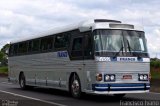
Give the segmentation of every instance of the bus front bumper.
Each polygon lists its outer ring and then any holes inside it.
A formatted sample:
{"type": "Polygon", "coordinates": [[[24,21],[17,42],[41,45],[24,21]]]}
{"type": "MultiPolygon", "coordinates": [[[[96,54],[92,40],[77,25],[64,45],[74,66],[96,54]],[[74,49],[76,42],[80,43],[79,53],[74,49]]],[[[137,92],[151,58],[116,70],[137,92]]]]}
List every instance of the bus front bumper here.
{"type": "Polygon", "coordinates": [[[150,86],[150,84],[148,83],[125,83],[119,84],[121,83],[115,84],[117,83],[112,83],[110,84],[92,84],[92,90],[88,91],[86,91],[86,93],[101,94],[115,94],[130,93],[142,93],[149,92],[150,86]]]}

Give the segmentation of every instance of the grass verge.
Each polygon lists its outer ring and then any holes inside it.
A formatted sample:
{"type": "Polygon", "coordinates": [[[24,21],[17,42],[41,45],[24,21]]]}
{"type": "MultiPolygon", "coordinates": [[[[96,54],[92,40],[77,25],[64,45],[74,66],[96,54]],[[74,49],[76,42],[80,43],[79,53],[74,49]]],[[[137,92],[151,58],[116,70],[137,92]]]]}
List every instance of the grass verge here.
{"type": "Polygon", "coordinates": [[[160,83],[159,85],[160,79],[160,68],[155,68],[151,67],[151,80],[150,84],[151,82],[151,87],[150,91],[153,92],[155,92],[160,93],[160,83]]]}
{"type": "Polygon", "coordinates": [[[8,67],[4,66],[2,67],[0,67],[0,74],[8,74],[8,67]]]}
{"type": "Polygon", "coordinates": [[[150,83],[151,85],[150,91],[153,92],[155,92],[160,93],[160,83],[159,85],[160,79],[151,79],[150,83]]]}
{"type": "Polygon", "coordinates": [[[151,68],[151,78],[154,79],[160,79],[160,69],[157,69],[151,68]]]}

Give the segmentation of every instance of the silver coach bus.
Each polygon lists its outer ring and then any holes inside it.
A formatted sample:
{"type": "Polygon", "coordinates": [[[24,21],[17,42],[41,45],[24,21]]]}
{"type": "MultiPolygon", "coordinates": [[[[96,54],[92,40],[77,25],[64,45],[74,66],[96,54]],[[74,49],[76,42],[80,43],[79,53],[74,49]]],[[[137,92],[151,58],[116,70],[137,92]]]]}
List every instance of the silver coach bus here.
{"type": "Polygon", "coordinates": [[[123,97],[127,93],[140,93],[149,92],[150,86],[149,78],[150,66],[150,60],[146,44],[146,40],[143,28],[128,24],[124,24],[119,21],[115,20],[99,19],[93,19],[95,20],[84,21],[80,23],[53,30],[28,38],[21,39],[12,42],[9,51],[8,68],[9,66],[9,81],[14,82],[18,82],[21,88],[25,89],[30,86],[36,86],[52,88],[64,90],[69,91],[72,95],[72,96],[77,98],[80,97],[82,92],[93,94],[100,94],[104,95],[108,94],[112,94],[116,96],[123,97]]]}

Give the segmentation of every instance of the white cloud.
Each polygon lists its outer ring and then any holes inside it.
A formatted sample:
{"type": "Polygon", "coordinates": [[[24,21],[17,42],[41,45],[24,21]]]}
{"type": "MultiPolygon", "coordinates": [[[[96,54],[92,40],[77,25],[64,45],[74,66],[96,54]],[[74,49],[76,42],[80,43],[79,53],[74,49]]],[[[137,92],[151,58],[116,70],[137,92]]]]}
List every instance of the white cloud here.
{"type": "Polygon", "coordinates": [[[155,28],[151,27],[153,28],[147,28],[146,31],[147,29],[146,34],[148,44],[148,48],[151,55],[151,57],[155,57],[157,55],[160,59],[160,48],[159,44],[160,40],[160,28],[158,27],[153,27],[155,28]]]}

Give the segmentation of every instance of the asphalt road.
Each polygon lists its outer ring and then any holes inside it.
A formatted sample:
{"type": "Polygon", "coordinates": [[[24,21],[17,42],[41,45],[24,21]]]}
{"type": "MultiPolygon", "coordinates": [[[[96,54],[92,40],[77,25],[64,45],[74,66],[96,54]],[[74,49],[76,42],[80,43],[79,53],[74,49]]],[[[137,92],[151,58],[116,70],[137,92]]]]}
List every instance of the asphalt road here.
{"type": "Polygon", "coordinates": [[[18,84],[16,84],[8,83],[6,78],[0,78],[0,106],[2,105],[3,106],[136,106],[144,106],[142,105],[149,106],[159,106],[160,104],[160,94],[156,93],[135,94],[128,94],[122,99],[115,98],[114,96],[104,96],[88,95],[84,94],[82,99],[75,99],[70,96],[68,92],[53,89],[39,88],[35,88],[27,90],[21,90],[18,84]],[[131,104],[126,104],[126,103],[130,103],[131,104]]]}

